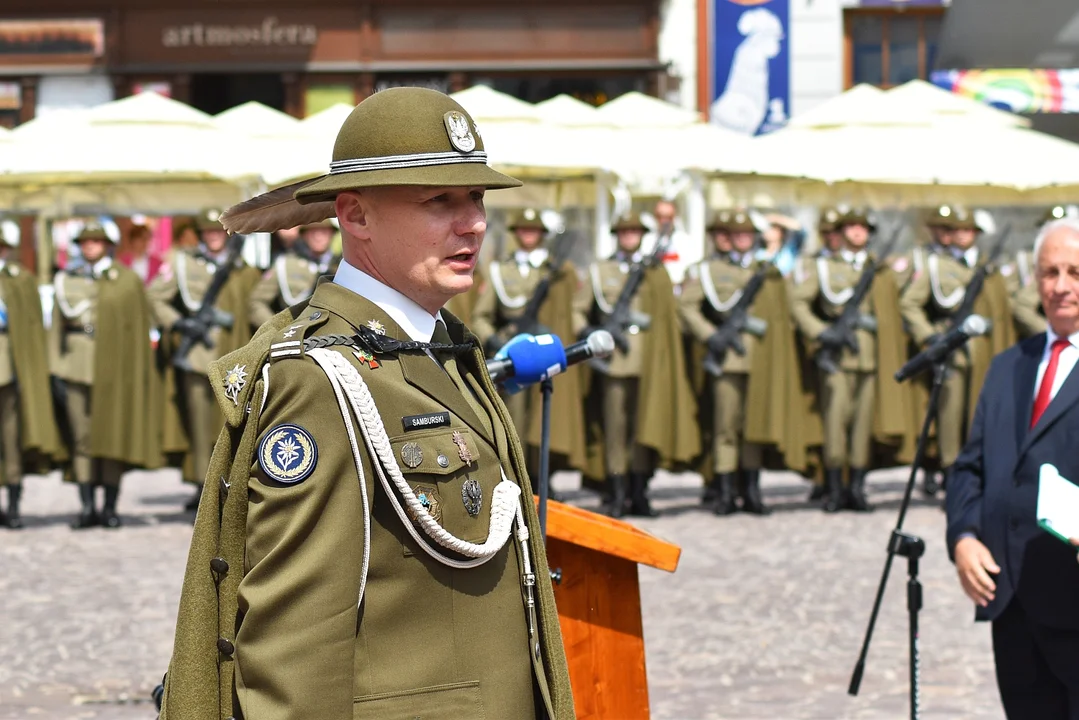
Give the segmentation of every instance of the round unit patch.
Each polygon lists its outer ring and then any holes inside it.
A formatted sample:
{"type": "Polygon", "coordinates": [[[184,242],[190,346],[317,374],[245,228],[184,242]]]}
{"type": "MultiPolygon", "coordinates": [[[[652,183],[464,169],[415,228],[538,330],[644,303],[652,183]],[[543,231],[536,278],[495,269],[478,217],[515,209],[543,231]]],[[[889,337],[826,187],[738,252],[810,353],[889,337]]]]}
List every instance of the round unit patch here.
{"type": "Polygon", "coordinates": [[[293,485],[304,481],[311,475],[317,463],[317,446],[310,433],[300,426],[291,424],[282,424],[271,429],[259,445],[258,460],[260,466],[269,478],[281,483],[293,485]]]}

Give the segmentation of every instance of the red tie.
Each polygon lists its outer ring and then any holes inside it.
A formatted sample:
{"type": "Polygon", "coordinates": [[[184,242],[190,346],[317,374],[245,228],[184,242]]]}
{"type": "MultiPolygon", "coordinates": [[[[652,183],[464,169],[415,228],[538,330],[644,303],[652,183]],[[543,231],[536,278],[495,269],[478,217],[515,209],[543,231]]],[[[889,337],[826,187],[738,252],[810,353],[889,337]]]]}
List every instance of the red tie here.
{"type": "Polygon", "coordinates": [[[1044,374],[1035,399],[1031,420],[1031,429],[1035,426],[1050,403],[1052,388],[1059,363],[1060,354],[1070,345],[1069,340],[1061,338],[1054,341],[1051,348],[1051,356],[1044,374]]]}

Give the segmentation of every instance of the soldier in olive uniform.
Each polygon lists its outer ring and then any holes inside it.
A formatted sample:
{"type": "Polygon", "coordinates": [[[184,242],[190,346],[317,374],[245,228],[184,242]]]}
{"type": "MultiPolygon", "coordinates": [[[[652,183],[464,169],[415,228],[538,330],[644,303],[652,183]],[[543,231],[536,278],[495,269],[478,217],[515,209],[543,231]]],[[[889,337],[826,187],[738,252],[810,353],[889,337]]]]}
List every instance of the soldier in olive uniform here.
{"type": "Polygon", "coordinates": [[[160,425],[155,422],[153,371],[149,309],[141,279],[132,271],[113,261],[110,252],[114,241],[99,223],[87,222],[76,237],[83,261],[72,272],[60,271],[54,276],[55,308],[50,338],[51,372],[65,384],[66,418],[60,421],[68,426],[72,457],[71,475],[78,486],[82,510],[71,527],[81,529],[100,524],[107,528],[117,528],[121,524],[116,508],[122,474],[129,466],[154,468],[160,465],[160,425]],[[95,506],[94,487],[104,486],[104,502],[100,513],[95,506]]]}
{"type": "MultiPolygon", "coordinates": [[[[520,185],[486,166],[484,146],[471,118],[451,97],[423,88],[393,88],[364,99],[343,125],[334,149],[333,173],[295,186],[294,212],[337,212],[343,239],[343,259],[332,283],[322,283],[306,305],[274,316],[247,346],[211,365],[212,383],[229,426],[218,441],[195,528],[163,702],[162,720],[230,716],[261,720],[444,717],[570,720],[575,713],[544,546],[519,441],[486,371],[484,356],[474,335],[441,309],[449,298],[468,289],[485,234],[484,190],[520,185]]],[[[278,192],[247,203],[235,231],[272,230],[287,222],[278,192]]]]}
{"type": "MultiPolygon", "coordinates": [[[[952,315],[963,304],[966,288],[983,259],[975,242],[980,229],[969,212],[963,209],[952,209],[949,214],[951,230],[948,246],[926,255],[924,273],[914,278],[901,295],[900,311],[916,347],[923,348],[931,344],[953,325],[952,315]]],[[[993,338],[975,338],[950,356],[947,373],[940,391],[936,428],[944,488],[951,468],[964,444],[972,402],[980,392],[980,381],[971,376],[976,362],[987,369],[988,361],[996,351],[1001,351],[1014,342],[1011,313],[1003,278],[992,268],[974,311],[986,316],[992,324],[993,338]],[[980,352],[988,344],[999,346],[999,350],[980,352]]],[[[934,487],[927,482],[926,492],[933,495],[934,487]]]]}
{"type": "Polygon", "coordinates": [[[753,257],[757,239],[755,227],[745,212],[733,213],[725,224],[731,247],[729,252],[723,254],[718,246],[716,254],[690,267],[678,302],[683,326],[711,352],[724,353],[719,375],[709,373],[713,407],[713,476],[714,512],[719,515],[729,515],[737,510],[738,477],[741,473],[743,509],[751,514],[764,515],[770,513],[761,498],[759,481],[763,458],[763,446],[745,440],[745,417],[749,373],[753,365],[759,337],[766,331],[759,319],[739,335],[744,352],[720,345],[724,340],[719,333],[728,312],[742,296],[742,289],[756,272],[761,262],[753,257]]]}
{"type": "Polygon", "coordinates": [[[331,247],[336,228],[329,220],[303,226],[300,230],[302,241],[294,252],[286,252],[279,254],[271,267],[251,293],[249,311],[249,320],[256,329],[282,310],[302,302],[311,296],[319,277],[335,271],[337,262],[331,247]]]}
{"type": "Polygon", "coordinates": [[[54,418],[49,386],[47,344],[37,283],[32,273],[25,271],[14,259],[14,249],[18,244],[18,226],[11,220],[0,223],[0,486],[6,487],[7,501],[6,512],[0,514],[0,524],[14,530],[23,527],[20,509],[24,463],[36,460],[35,466],[41,466],[59,454],[59,439],[54,418]]]}
{"type": "Polygon", "coordinates": [[[838,209],[829,207],[821,210],[819,215],[817,228],[821,242],[821,246],[817,253],[817,257],[828,256],[838,253],[842,249],[843,237],[837,226],[839,220],[842,214],[838,209]]]}
{"type": "MultiPolygon", "coordinates": [[[[214,327],[210,333],[211,347],[197,342],[187,357],[188,367],[175,370],[176,401],[180,418],[189,446],[189,452],[181,467],[183,480],[200,487],[185,508],[196,510],[214,442],[223,422],[214,400],[208,377],[209,363],[247,342],[252,335],[248,313],[251,293],[261,275],[238,258],[215,304],[222,317],[222,325],[214,327]]],[[[169,331],[190,331],[190,320],[198,311],[219,265],[228,259],[227,235],[219,220],[220,212],[207,211],[198,220],[200,242],[196,249],[176,252],[168,270],[152,283],[148,290],[157,324],[166,335],[169,331]]]]}
{"type": "Polygon", "coordinates": [[[865,492],[865,478],[870,466],[874,405],[877,389],[876,315],[872,292],[860,308],[863,320],[856,331],[857,350],[847,347],[831,325],[841,314],[868,263],[876,262],[866,249],[873,226],[865,213],[850,211],[838,220],[837,227],[843,236],[843,245],[839,252],[817,257],[813,262],[802,261],[794,279],[791,301],[794,322],[808,343],[837,352],[839,368],[834,372],[820,371],[820,401],[824,430],[825,499],[823,507],[826,512],[837,512],[845,506],[864,513],[872,509],[865,492]],[[843,467],[849,467],[849,487],[845,494],[843,488],[843,467]]]}

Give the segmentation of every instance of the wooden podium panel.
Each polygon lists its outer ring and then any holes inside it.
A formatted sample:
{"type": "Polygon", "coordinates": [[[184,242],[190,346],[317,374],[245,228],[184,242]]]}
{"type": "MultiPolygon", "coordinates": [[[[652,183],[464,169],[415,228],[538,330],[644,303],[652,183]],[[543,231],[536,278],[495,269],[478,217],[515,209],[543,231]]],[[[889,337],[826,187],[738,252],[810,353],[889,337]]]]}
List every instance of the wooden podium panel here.
{"type": "Polygon", "coordinates": [[[681,549],[624,522],[552,501],[548,505],[548,529],[547,552],[550,568],[562,570],[562,582],[554,588],[577,714],[580,720],[616,719],[625,720],[650,717],[637,563],[642,563],[671,572],[676,569],[681,549]]]}

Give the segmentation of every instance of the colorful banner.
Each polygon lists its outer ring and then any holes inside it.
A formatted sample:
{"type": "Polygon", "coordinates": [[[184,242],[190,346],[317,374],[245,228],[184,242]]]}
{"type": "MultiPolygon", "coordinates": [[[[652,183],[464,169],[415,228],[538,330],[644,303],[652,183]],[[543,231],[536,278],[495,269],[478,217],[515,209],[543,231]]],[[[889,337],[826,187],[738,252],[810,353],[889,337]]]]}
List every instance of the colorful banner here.
{"type": "Polygon", "coordinates": [[[767,133],[785,125],[789,117],[790,73],[789,30],[790,0],[713,0],[712,46],[713,52],[713,93],[709,116],[712,123],[746,135],[767,133]]]}
{"type": "Polygon", "coordinates": [[[1066,113],[1079,112],[1079,69],[989,69],[985,70],[949,70],[932,72],[931,79],[934,84],[957,94],[973,98],[994,106],[1017,113],[1066,113]]]}

